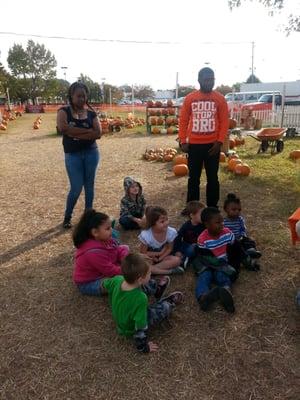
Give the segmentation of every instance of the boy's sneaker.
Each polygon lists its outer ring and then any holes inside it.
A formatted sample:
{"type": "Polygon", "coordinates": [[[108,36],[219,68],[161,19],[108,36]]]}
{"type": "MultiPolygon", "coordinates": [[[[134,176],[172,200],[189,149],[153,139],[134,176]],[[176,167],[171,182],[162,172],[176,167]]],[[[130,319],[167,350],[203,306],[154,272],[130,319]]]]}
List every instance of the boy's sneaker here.
{"type": "Polygon", "coordinates": [[[182,266],[179,266],[170,270],[170,274],[177,274],[181,275],[184,274],[185,270],[182,266]]]}
{"type": "Polygon", "coordinates": [[[262,253],[254,248],[250,248],[246,250],[246,254],[252,258],[258,259],[259,258],[262,256],[262,253]]]}
{"type": "Polygon", "coordinates": [[[200,307],[203,311],[207,311],[209,307],[211,304],[219,299],[219,289],[220,288],[216,287],[212,289],[208,292],[208,293],[201,296],[198,300],[200,307]]]}
{"type": "Polygon", "coordinates": [[[182,266],[184,269],[185,271],[187,269],[190,259],[189,261],[189,257],[186,257],[183,262],[182,266]]]}
{"type": "Polygon", "coordinates": [[[169,276],[163,276],[157,279],[157,288],[155,293],[154,296],[157,300],[161,299],[161,298],[163,294],[169,286],[171,280],[169,276]]]}
{"type": "Polygon", "coordinates": [[[249,271],[258,271],[260,270],[260,266],[255,259],[250,258],[250,256],[249,256],[241,262],[243,263],[243,264],[246,270],[247,269],[249,271]]]}
{"type": "Polygon", "coordinates": [[[220,301],[225,310],[229,313],[234,313],[235,309],[234,303],[232,295],[230,291],[224,287],[220,287],[219,290],[220,301]]]}
{"type": "Polygon", "coordinates": [[[161,299],[162,301],[166,301],[172,305],[177,305],[183,302],[184,298],[184,297],[183,293],[179,291],[176,291],[170,294],[170,295],[166,297],[161,299]]]}

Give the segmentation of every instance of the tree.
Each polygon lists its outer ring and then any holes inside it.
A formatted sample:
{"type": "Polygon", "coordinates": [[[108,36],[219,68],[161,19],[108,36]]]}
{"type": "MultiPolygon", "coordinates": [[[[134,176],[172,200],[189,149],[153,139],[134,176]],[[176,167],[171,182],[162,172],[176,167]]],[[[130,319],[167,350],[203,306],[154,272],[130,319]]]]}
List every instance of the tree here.
{"type": "Polygon", "coordinates": [[[88,88],[89,92],[89,96],[88,100],[91,102],[100,102],[101,100],[101,91],[100,84],[99,84],[96,82],[95,82],[89,77],[81,73],[79,79],[79,81],[83,82],[88,88]]]}
{"type": "MultiPolygon", "coordinates": [[[[292,32],[300,32],[300,15],[291,15],[293,14],[289,15],[287,23],[285,29],[286,33],[289,34],[292,32]]],[[[275,11],[279,11],[284,8],[285,4],[285,0],[256,0],[261,3],[266,7],[271,10],[270,14],[273,15],[275,11]]],[[[231,10],[237,7],[241,6],[242,2],[247,0],[227,0],[230,8],[231,10]]]]}
{"type": "Polygon", "coordinates": [[[234,92],[239,92],[240,90],[241,83],[238,82],[232,85],[232,90],[236,91],[234,92]]]}
{"type": "Polygon", "coordinates": [[[178,86],[178,97],[184,97],[190,93],[194,91],[195,91],[195,87],[191,86],[178,86]]]}
{"type": "Polygon", "coordinates": [[[23,79],[22,84],[26,86],[26,92],[28,93],[28,97],[35,103],[37,97],[44,97],[46,94],[47,81],[55,78],[56,74],[55,68],[57,63],[53,54],[48,50],[47,50],[43,44],[36,43],[30,39],[27,44],[26,50],[23,49],[22,45],[15,43],[13,47],[9,49],[8,58],[8,65],[14,78],[23,79]]]}
{"type": "Polygon", "coordinates": [[[228,93],[232,92],[232,87],[231,87],[227,85],[223,85],[223,84],[221,85],[215,88],[217,89],[214,89],[224,95],[226,95],[228,93]]]}
{"type": "Polygon", "coordinates": [[[2,64],[1,62],[0,65],[0,94],[1,94],[5,93],[6,89],[7,89],[10,76],[8,72],[5,69],[2,64]]]}
{"type": "Polygon", "coordinates": [[[260,79],[253,74],[249,74],[251,75],[247,78],[246,83],[259,83],[261,82],[260,79]]]}
{"type": "Polygon", "coordinates": [[[134,97],[143,101],[144,101],[150,98],[153,98],[154,94],[154,92],[151,86],[145,85],[139,85],[134,87],[134,97]]]}
{"type": "Polygon", "coordinates": [[[113,85],[107,84],[105,84],[104,89],[104,99],[103,97],[104,103],[108,104],[110,101],[110,92],[111,90],[111,95],[112,103],[115,103],[123,98],[124,93],[120,88],[113,85]]]}

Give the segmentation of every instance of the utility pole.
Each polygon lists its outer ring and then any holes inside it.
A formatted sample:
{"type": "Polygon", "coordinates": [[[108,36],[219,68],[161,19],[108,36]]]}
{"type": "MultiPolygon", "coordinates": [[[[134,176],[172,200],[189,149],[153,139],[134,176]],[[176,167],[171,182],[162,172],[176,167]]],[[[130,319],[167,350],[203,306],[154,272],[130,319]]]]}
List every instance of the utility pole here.
{"type": "Polygon", "coordinates": [[[64,77],[65,82],[66,80],[66,70],[69,68],[66,66],[62,66],[61,68],[63,71],[64,77]]]}
{"type": "Polygon", "coordinates": [[[254,40],[252,43],[251,41],[252,49],[251,64],[251,80],[252,82],[250,83],[253,83],[254,71],[254,49],[255,45],[254,40]]]}

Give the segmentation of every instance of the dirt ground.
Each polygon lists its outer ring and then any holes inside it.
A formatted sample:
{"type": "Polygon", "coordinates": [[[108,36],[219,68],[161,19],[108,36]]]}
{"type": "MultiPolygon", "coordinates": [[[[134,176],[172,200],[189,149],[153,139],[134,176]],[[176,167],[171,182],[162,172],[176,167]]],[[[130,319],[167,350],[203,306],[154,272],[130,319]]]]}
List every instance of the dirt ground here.
{"type": "MultiPolygon", "coordinates": [[[[159,344],[159,352],[148,355],[137,354],[131,342],[117,336],[106,299],[82,297],[72,283],[72,264],[73,250],[70,232],[64,232],[61,228],[68,183],[65,171],[61,139],[55,135],[55,115],[44,115],[40,131],[32,131],[33,115],[26,115],[11,124],[8,134],[0,134],[0,339],[1,343],[0,364],[0,400],[32,399],[36,400],[69,399],[119,399],[258,400],[299,400],[296,382],[299,375],[299,332],[296,321],[300,314],[295,305],[295,296],[299,282],[300,249],[291,247],[286,218],[300,205],[299,183],[293,184],[300,175],[287,159],[287,152],[273,158],[255,155],[256,144],[248,141],[243,155],[253,169],[251,176],[245,179],[238,179],[220,169],[222,200],[229,190],[240,194],[248,227],[263,254],[260,273],[243,272],[234,286],[236,312],[234,316],[227,315],[218,305],[209,313],[200,312],[194,294],[195,278],[192,271],[172,279],[171,290],[182,289],[186,295],[186,302],[176,310],[169,322],[151,334],[151,339],[159,344]],[[286,174],[280,165],[286,166],[286,174]]],[[[185,201],[187,178],[173,178],[170,165],[144,162],[140,157],[146,147],[175,145],[175,136],[149,137],[142,133],[125,133],[101,138],[101,164],[97,175],[94,207],[118,218],[123,178],[128,174],[142,181],[148,204],[162,205],[167,208],[172,226],[179,227],[183,220],[179,215],[185,201]]],[[[137,233],[122,233],[122,241],[137,249],[137,233]]],[[[83,209],[83,202],[80,198],[74,217],[75,222],[83,209]]]]}

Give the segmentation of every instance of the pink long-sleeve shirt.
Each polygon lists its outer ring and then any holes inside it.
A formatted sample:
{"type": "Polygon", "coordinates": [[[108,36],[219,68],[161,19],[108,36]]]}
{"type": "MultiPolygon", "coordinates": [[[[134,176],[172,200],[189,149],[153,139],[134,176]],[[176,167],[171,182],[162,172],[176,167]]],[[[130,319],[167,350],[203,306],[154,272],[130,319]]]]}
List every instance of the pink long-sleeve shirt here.
{"type": "Polygon", "coordinates": [[[73,279],[75,283],[84,283],[108,277],[112,277],[121,274],[121,269],[120,267],[122,259],[129,253],[129,248],[125,245],[119,245],[114,239],[104,242],[97,241],[92,239],[90,239],[85,242],[76,250],[75,259],[75,265],[73,275],[73,279]]]}

